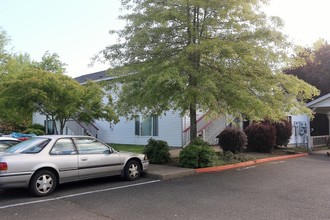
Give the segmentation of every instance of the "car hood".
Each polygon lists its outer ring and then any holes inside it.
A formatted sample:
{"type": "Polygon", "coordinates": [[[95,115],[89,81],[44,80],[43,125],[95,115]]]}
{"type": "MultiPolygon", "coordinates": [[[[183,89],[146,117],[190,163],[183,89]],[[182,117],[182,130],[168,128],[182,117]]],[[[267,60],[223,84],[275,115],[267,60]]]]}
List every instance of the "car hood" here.
{"type": "Polygon", "coordinates": [[[136,157],[141,159],[142,160],[144,159],[145,155],[141,153],[128,152],[124,151],[119,151],[117,152],[120,156],[125,157],[136,157]]]}

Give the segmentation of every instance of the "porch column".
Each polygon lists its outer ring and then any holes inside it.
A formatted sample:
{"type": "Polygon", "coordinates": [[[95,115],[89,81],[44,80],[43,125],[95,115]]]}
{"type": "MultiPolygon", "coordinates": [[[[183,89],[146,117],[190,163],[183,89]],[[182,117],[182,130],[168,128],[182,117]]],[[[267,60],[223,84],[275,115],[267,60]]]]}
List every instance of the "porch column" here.
{"type": "Polygon", "coordinates": [[[327,135],[330,135],[330,113],[328,113],[327,116],[328,116],[329,130],[329,134],[327,135]]]}

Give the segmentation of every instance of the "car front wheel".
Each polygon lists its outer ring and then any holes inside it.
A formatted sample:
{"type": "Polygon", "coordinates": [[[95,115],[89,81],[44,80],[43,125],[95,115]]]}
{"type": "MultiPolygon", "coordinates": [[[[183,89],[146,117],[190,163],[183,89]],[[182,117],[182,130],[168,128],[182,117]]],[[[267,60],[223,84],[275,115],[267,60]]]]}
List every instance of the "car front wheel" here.
{"type": "Polygon", "coordinates": [[[53,172],[52,172],[48,170],[40,170],[35,173],[32,178],[29,185],[29,189],[32,194],[36,196],[46,196],[52,193],[55,189],[57,184],[57,180],[56,177],[53,172]]]}
{"type": "Polygon", "coordinates": [[[128,161],[125,167],[125,178],[130,181],[139,179],[139,178],[141,174],[141,167],[140,163],[136,160],[131,160],[129,161],[128,161]]]}

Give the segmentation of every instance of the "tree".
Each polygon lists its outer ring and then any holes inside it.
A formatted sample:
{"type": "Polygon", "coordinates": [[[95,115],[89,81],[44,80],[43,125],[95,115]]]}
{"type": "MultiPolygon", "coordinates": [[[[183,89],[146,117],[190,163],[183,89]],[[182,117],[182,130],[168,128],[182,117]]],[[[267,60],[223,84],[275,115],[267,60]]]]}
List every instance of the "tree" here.
{"type": "Polygon", "coordinates": [[[35,65],[40,68],[46,71],[48,71],[54,73],[61,73],[59,74],[65,73],[66,69],[66,68],[64,67],[68,65],[66,64],[61,61],[60,62],[59,55],[56,53],[50,54],[50,52],[48,51],[46,51],[42,58],[41,62],[36,62],[35,65]]]}
{"type": "MultiPolygon", "coordinates": [[[[3,82],[5,80],[4,77],[6,75],[24,71],[31,63],[30,58],[27,54],[10,54],[5,48],[9,42],[9,39],[6,32],[0,28],[0,82],[3,82]]],[[[17,129],[24,129],[27,125],[31,123],[32,113],[25,111],[20,112],[14,111],[9,111],[7,104],[3,106],[1,101],[6,97],[0,97],[0,125],[8,128],[17,129]]]]}
{"type": "Polygon", "coordinates": [[[295,77],[285,75],[275,71],[280,67],[279,62],[286,58],[286,49],[288,45],[283,34],[279,30],[282,26],[282,21],[276,17],[268,18],[261,10],[263,0],[229,0],[225,1],[213,0],[172,0],[162,1],[140,0],[122,0],[123,9],[127,9],[128,13],[120,18],[127,21],[125,29],[111,32],[118,35],[118,42],[103,49],[95,60],[104,58],[113,68],[110,72],[123,84],[117,105],[119,113],[123,115],[134,115],[138,113],[149,114],[160,114],[169,109],[180,110],[183,115],[189,112],[191,123],[191,140],[197,136],[197,127],[196,112],[200,110],[218,114],[228,113],[234,115],[243,115],[247,118],[254,120],[260,120],[266,117],[278,119],[291,112],[312,113],[303,105],[305,100],[317,94],[317,90],[295,77]]]}
{"type": "Polygon", "coordinates": [[[0,82],[0,106],[7,106],[7,111],[22,112],[38,112],[49,117],[53,120],[59,122],[60,126],[58,133],[62,134],[66,121],[72,118],[86,122],[91,122],[92,120],[104,118],[109,121],[116,121],[118,120],[111,106],[111,96],[105,105],[102,100],[105,96],[103,89],[95,83],[89,81],[84,87],[68,76],[61,74],[56,74],[33,67],[31,67],[22,73],[16,74],[9,74],[5,76],[5,80],[0,82]]]}
{"type": "Polygon", "coordinates": [[[4,65],[9,57],[7,51],[6,53],[5,46],[8,44],[9,40],[9,39],[6,32],[0,27],[0,80],[2,75],[5,73],[4,69],[4,65]]]}
{"type": "Polygon", "coordinates": [[[309,48],[297,47],[293,59],[294,61],[292,66],[283,71],[287,74],[290,74],[296,76],[301,79],[316,87],[321,91],[320,96],[330,93],[330,89],[329,85],[330,79],[330,45],[324,40],[320,39],[314,43],[314,46],[309,48]]]}

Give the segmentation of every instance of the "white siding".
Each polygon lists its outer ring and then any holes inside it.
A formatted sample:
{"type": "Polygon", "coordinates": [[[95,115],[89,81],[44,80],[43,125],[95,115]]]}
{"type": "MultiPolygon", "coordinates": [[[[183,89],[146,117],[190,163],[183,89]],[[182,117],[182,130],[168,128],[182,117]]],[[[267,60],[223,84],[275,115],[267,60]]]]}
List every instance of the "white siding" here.
{"type": "Polygon", "coordinates": [[[139,136],[135,135],[135,120],[127,121],[125,118],[121,117],[119,123],[115,124],[111,124],[105,121],[95,121],[96,126],[100,129],[98,134],[98,138],[103,141],[107,143],[125,144],[146,145],[149,139],[152,138],[165,141],[172,147],[182,147],[182,120],[180,115],[178,112],[170,111],[165,113],[167,115],[160,116],[158,122],[158,136],[139,136]]]}

